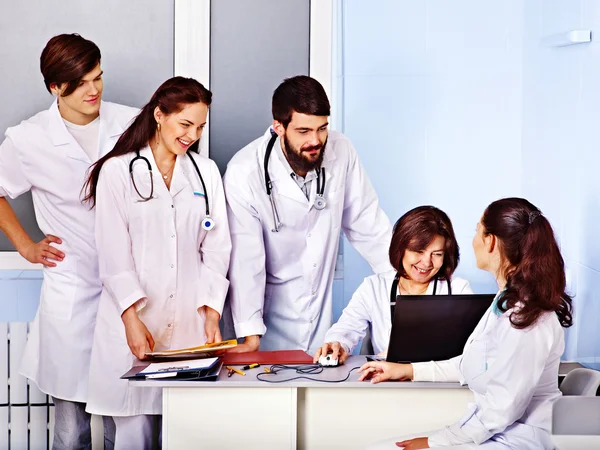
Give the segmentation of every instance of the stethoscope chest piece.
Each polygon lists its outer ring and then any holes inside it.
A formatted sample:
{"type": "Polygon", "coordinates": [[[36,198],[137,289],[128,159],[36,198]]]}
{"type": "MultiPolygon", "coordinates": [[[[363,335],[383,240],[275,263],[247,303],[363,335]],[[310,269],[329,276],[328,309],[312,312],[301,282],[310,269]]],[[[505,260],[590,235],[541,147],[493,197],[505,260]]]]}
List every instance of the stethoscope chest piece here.
{"type": "Polygon", "coordinates": [[[213,229],[215,225],[215,223],[213,219],[210,217],[208,216],[204,218],[202,222],[202,228],[207,231],[209,231],[213,229]]]}
{"type": "Polygon", "coordinates": [[[325,175],[325,169],[326,168],[322,167],[317,169],[317,180],[316,178],[317,189],[316,196],[314,204],[315,209],[319,210],[323,210],[326,206],[327,203],[324,197],[325,183],[326,182],[325,175]]]}
{"type": "Polygon", "coordinates": [[[326,206],[327,203],[324,197],[319,195],[320,196],[317,196],[314,203],[314,207],[318,210],[323,210],[326,206]]]}

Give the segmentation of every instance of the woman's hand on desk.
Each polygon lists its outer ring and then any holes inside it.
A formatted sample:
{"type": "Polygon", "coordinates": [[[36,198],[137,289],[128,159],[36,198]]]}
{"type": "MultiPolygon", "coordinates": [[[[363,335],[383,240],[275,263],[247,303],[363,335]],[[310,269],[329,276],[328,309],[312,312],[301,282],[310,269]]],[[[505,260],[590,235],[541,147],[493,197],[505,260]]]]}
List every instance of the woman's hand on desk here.
{"type": "Polygon", "coordinates": [[[222,341],[222,337],[220,331],[219,325],[220,315],[216,310],[207,306],[204,306],[198,309],[198,312],[205,317],[204,327],[206,338],[206,344],[209,344],[222,341]]]}
{"type": "Polygon", "coordinates": [[[428,444],[428,438],[424,437],[420,438],[417,438],[400,442],[396,442],[396,446],[404,449],[405,450],[410,450],[425,449],[430,448],[428,444]]]}
{"type": "Polygon", "coordinates": [[[373,383],[378,383],[384,381],[396,380],[401,381],[412,380],[413,376],[413,368],[411,364],[400,364],[383,361],[371,361],[373,362],[368,362],[361,367],[358,372],[363,374],[359,377],[359,381],[369,380],[373,383]]]}
{"type": "Polygon", "coordinates": [[[138,316],[134,304],[124,311],[121,317],[125,327],[127,342],[132,354],[141,360],[145,358],[145,353],[147,348],[153,351],[155,343],[151,334],[143,322],[138,316]]]}
{"type": "Polygon", "coordinates": [[[257,351],[259,350],[260,342],[260,336],[255,335],[245,337],[244,343],[240,344],[233,348],[228,350],[228,352],[235,353],[241,353],[257,351]]]}
{"type": "Polygon", "coordinates": [[[330,353],[332,354],[332,359],[337,359],[339,364],[343,363],[349,356],[345,349],[340,342],[328,342],[323,344],[321,348],[317,350],[314,356],[313,360],[314,364],[318,362],[320,356],[325,356],[330,353]]]}

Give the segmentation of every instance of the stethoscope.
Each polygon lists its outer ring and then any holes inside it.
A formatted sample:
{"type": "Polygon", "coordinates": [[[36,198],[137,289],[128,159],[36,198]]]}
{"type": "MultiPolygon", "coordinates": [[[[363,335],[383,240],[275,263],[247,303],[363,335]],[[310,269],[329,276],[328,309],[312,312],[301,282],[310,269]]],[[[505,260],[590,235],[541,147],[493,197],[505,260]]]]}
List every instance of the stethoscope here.
{"type": "MultiPolygon", "coordinates": [[[[136,156],[130,161],[129,168],[130,176],[134,189],[141,199],[140,202],[146,202],[155,197],[153,196],[154,190],[153,173],[151,165],[148,159],[140,154],[139,150],[136,150],[136,156]],[[150,174],[150,182],[151,186],[150,195],[147,197],[143,196],[138,189],[133,174],[133,169],[134,163],[138,160],[145,161],[150,174]]],[[[206,186],[201,173],[194,159],[188,150],[187,154],[190,159],[201,182],[204,193],[193,192],[195,195],[204,197],[205,203],[205,217],[202,222],[202,228],[207,231],[213,230],[215,224],[214,220],[210,217],[209,202],[206,186]]]]}
{"type": "MultiPolygon", "coordinates": [[[[282,225],[274,198],[272,194],[272,183],[269,175],[268,168],[269,160],[273,147],[278,136],[271,130],[272,135],[267,146],[264,159],[265,183],[266,191],[270,201],[273,217],[274,228],[271,229],[272,232],[279,232],[279,230],[282,225]]],[[[317,176],[316,180],[317,194],[314,204],[315,209],[322,210],[325,208],[327,203],[324,197],[324,193],[326,181],[325,168],[319,168],[316,170],[317,176]]]]}
{"type": "MultiPolygon", "coordinates": [[[[393,318],[394,316],[394,308],[396,304],[397,298],[398,296],[402,296],[398,290],[398,287],[400,275],[396,272],[392,285],[390,292],[390,309],[393,318]]],[[[436,295],[437,291],[438,278],[437,276],[434,278],[433,295],[436,295]]],[[[452,295],[451,285],[448,281],[448,295],[452,295]]]]}

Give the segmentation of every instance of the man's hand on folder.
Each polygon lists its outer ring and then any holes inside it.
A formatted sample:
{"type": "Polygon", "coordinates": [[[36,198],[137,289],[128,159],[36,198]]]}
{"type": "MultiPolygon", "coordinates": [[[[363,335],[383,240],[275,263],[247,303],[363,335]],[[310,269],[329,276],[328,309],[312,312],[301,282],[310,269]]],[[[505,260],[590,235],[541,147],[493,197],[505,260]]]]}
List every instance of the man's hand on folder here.
{"type": "Polygon", "coordinates": [[[205,318],[204,326],[206,338],[206,344],[211,344],[215,342],[222,342],[222,337],[220,331],[219,325],[220,315],[217,311],[212,308],[207,306],[204,306],[198,309],[199,314],[205,318]]]}
{"type": "Polygon", "coordinates": [[[241,353],[257,351],[259,350],[260,342],[260,337],[257,335],[254,335],[245,337],[245,343],[239,344],[235,347],[227,351],[233,353],[241,353]]]}
{"type": "Polygon", "coordinates": [[[145,325],[138,316],[134,304],[127,309],[122,315],[122,320],[125,326],[127,342],[132,354],[141,360],[146,358],[145,353],[148,346],[152,352],[155,344],[151,334],[145,325]]]}

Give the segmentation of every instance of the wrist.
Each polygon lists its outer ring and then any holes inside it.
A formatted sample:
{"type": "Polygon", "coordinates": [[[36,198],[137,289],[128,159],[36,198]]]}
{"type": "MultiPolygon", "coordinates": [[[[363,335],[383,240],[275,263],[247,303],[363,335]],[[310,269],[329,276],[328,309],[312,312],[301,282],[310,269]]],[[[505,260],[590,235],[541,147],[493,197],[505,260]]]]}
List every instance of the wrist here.
{"type": "Polygon", "coordinates": [[[221,317],[220,313],[214,309],[208,306],[204,306],[205,314],[207,320],[214,320],[219,321],[221,317]]]}
{"type": "Polygon", "coordinates": [[[27,236],[19,240],[18,241],[17,245],[15,245],[15,247],[20,255],[24,257],[28,252],[32,245],[36,244],[35,243],[32,239],[27,236]]]}
{"type": "Polygon", "coordinates": [[[258,347],[260,344],[260,336],[258,335],[249,335],[251,336],[246,336],[245,339],[244,343],[249,345],[250,346],[254,346],[258,347]]]}
{"type": "Polygon", "coordinates": [[[123,322],[126,324],[130,323],[135,320],[138,319],[137,312],[135,306],[135,304],[133,304],[124,311],[121,316],[123,322]]]}
{"type": "Polygon", "coordinates": [[[408,378],[408,379],[412,381],[414,378],[414,369],[412,364],[406,364],[406,374],[408,378]]]}

